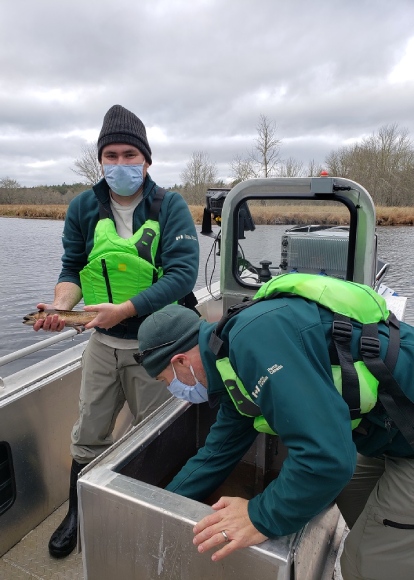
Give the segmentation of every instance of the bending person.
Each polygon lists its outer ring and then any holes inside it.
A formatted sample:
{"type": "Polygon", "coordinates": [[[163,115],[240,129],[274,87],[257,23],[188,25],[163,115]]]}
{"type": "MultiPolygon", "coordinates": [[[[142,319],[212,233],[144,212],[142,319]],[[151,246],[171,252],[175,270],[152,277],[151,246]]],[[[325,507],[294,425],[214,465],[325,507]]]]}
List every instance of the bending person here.
{"type": "MultiPolygon", "coordinates": [[[[341,562],[343,579],[411,580],[414,569],[413,543],[414,539],[414,451],[380,404],[376,404],[356,430],[352,430],[350,411],[334,382],[329,350],[332,336],[333,312],[310,300],[295,296],[282,296],[275,299],[259,301],[232,316],[216,336],[218,324],[200,320],[196,314],[177,305],[171,305],[148,317],[141,326],[138,335],[142,350],[135,356],[151,376],[167,383],[172,393],[193,402],[208,400],[211,406],[219,405],[218,414],[204,445],[187,463],[165,489],[201,502],[220,486],[249,448],[260,430],[278,434],[288,451],[280,473],[260,494],[249,500],[236,497],[222,497],[213,507],[215,513],[202,519],[194,528],[194,543],[200,553],[214,548],[212,559],[218,561],[237,549],[261,543],[266,539],[296,532],[343,493],[344,500],[338,502],[345,518],[352,528],[346,540],[341,562]],[[357,468],[357,457],[363,460],[363,465],[357,468]],[[350,481],[353,476],[359,479],[356,486],[350,481]]],[[[410,405],[414,398],[414,328],[401,322],[398,360],[393,373],[410,405]]],[[[362,324],[353,322],[352,354],[355,361],[361,360],[358,348],[362,324]]],[[[389,326],[381,321],[378,326],[382,357],[389,341],[389,326]]]]}

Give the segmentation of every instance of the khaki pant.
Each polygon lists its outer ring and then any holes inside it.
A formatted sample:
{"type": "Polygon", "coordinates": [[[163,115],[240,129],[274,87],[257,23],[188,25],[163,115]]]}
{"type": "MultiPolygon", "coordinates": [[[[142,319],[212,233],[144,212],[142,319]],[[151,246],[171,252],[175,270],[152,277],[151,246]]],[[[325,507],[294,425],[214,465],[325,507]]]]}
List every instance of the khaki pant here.
{"type": "Polygon", "coordinates": [[[337,503],[345,519],[351,530],[346,539],[341,560],[341,572],[344,580],[414,580],[414,459],[387,457],[383,459],[367,458],[359,455],[357,468],[351,481],[337,499],[337,503]]]}
{"type": "Polygon", "coordinates": [[[113,443],[112,433],[114,428],[116,419],[126,400],[134,418],[132,425],[136,425],[143,419],[156,409],[171,396],[166,387],[165,383],[151,378],[142,367],[135,362],[133,355],[136,351],[132,349],[114,349],[98,341],[93,333],[83,354],[82,365],[82,375],[79,406],[79,418],[73,427],[71,451],[72,456],[78,463],[87,464],[98,456],[113,443]]]}

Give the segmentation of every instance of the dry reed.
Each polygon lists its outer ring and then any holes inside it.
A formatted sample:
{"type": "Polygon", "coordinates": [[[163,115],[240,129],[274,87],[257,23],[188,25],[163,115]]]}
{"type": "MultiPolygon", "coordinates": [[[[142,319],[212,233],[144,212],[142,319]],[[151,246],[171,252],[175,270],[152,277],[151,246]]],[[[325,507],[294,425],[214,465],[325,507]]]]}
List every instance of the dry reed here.
{"type": "MultiPolygon", "coordinates": [[[[268,206],[250,205],[249,207],[254,221],[256,225],[273,225],[277,224],[286,225],[303,225],[316,224],[345,225],[349,224],[349,214],[345,207],[330,205],[324,206],[317,204],[313,205],[292,205],[268,206]]],[[[414,225],[414,207],[377,207],[376,211],[377,225],[398,226],[409,226],[414,225]]],[[[199,206],[189,206],[194,220],[196,224],[201,224],[203,213],[203,207],[199,206]]]]}
{"type": "Polygon", "coordinates": [[[63,205],[54,205],[0,205],[0,217],[14,217],[36,219],[48,219],[63,220],[66,214],[67,206],[63,205]]]}
{"type": "MultiPolygon", "coordinates": [[[[348,223],[348,214],[347,209],[332,205],[322,206],[318,204],[313,206],[299,205],[262,206],[258,205],[251,205],[250,209],[254,220],[257,225],[272,225],[277,224],[288,225],[295,224],[302,225],[315,223],[322,224],[343,225],[348,223]]],[[[0,217],[14,217],[36,219],[48,219],[63,220],[66,214],[67,206],[57,205],[0,205],[0,217]]],[[[402,225],[409,226],[414,225],[414,207],[376,207],[377,225],[394,226],[402,225]]],[[[203,216],[203,206],[189,205],[195,224],[201,224],[203,216]]]]}

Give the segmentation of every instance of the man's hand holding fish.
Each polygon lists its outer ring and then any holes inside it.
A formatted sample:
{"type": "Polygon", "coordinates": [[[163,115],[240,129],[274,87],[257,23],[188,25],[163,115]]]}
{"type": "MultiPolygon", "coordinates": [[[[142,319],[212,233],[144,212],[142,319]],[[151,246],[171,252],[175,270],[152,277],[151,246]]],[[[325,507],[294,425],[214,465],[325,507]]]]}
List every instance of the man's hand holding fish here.
{"type": "Polygon", "coordinates": [[[84,311],[88,313],[98,313],[92,321],[85,324],[85,329],[91,329],[95,327],[103,328],[107,330],[124,320],[133,316],[136,316],[136,311],[131,301],[129,300],[120,304],[104,303],[93,305],[85,306],[84,311]]]}
{"type": "Polygon", "coordinates": [[[45,331],[60,332],[66,327],[75,327],[79,332],[97,327],[107,329],[111,328],[123,320],[132,316],[136,315],[132,302],[127,301],[120,304],[101,303],[103,304],[85,306],[83,310],[65,310],[55,309],[50,305],[43,303],[37,304],[38,311],[29,314],[24,317],[23,323],[32,326],[35,331],[42,329],[45,331]]]}
{"type": "Polygon", "coordinates": [[[85,331],[85,325],[93,321],[97,315],[96,311],[89,312],[72,310],[62,310],[53,308],[52,306],[44,303],[37,304],[38,311],[30,313],[23,317],[23,323],[27,325],[32,326],[35,331],[42,329],[46,331],[58,332],[62,331],[65,327],[73,327],[79,332],[85,331]]]}

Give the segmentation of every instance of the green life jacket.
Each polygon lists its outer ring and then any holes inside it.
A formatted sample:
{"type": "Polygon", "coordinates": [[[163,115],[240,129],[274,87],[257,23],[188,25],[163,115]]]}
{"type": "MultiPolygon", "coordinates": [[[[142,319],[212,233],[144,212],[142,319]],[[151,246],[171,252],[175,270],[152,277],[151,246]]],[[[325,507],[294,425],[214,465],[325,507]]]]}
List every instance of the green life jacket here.
{"type": "Polygon", "coordinates": [[[229,360],[220,334],[228,320],[241,311],[261,300],[270,299],[288,295],[299,296],[315,302],[334,312],[331,343],[329,349],[334,385],[347,403],[350,410],[351,425],[354,430],[360,423],[363,415],[369,413],[379,401],[409,443],[414,449],[414,405],[404,394],[392,375],[398,357],[399,347],[399,323],[395,316],[388,310],[385,299],[368,286],[325,276],[295,273],[277,276],[262,286],[251,301],[232,306],[219,322],[210,339],[209,346],[217,356],[216,365],[228,393],[236,408],[241,414],[254,417],[254,427],[259,431],[271,434],[276,434],[262,415],[260,409],[237,376],[229,360]],[[353,328],[352,320],[362,323],[360,346],[361,360],[354,362],[350,348],[353,328]],[[381,320],[389,326],[389,344],[385,362],[379,357],[380,347],[378,336],[378,324],[381,320]]]}
{"type": "Polygon", "coordinates": [[[162,200],[166,192],[159,187],[150,208],[149,217],[143,225],[128,239],[121,238],[117,233],[113,220],[106,216],[105,210],[100,206],[100,218],[94,231],[94,245],[88,257],[88,263],[80,273],[81,284],[84,301],[86,305],[107,302],[118,304],[123,302],[138,294],[152,285],[162,276],[162,268],[156,266],[155,259],[160,239],[160,229],[158,218],[162,200]]]}

